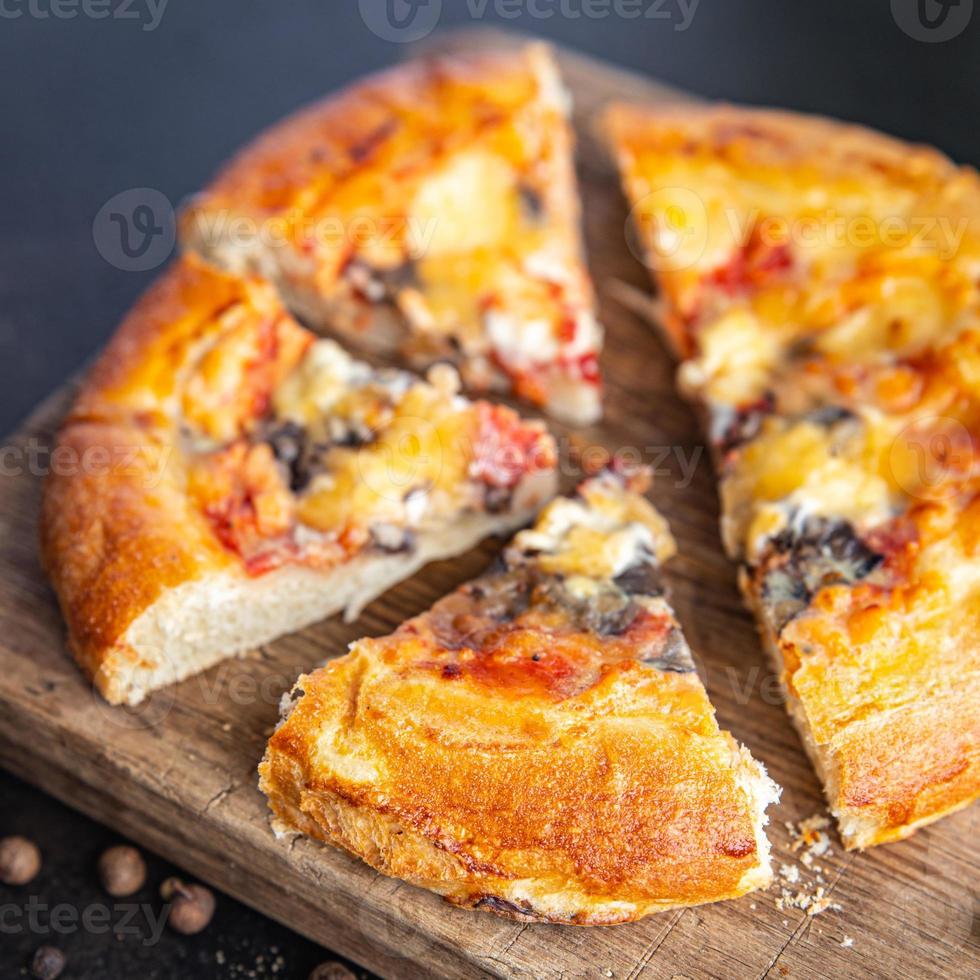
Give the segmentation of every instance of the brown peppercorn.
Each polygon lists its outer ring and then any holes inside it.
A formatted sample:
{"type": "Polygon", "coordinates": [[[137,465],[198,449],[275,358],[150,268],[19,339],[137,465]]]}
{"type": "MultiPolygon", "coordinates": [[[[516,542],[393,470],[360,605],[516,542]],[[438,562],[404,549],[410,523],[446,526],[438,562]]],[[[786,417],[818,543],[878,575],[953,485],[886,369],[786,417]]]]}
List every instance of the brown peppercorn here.
{"type": "Polygon", "coordinates": [[[0,840],[0,881],[8,885],[23,885],[29,883],[39,872],[41,865],[41,855],[37,846],[30,840],[21,836],[10,836],[0,840]]]}
{"type": "Polygon", "coordinates": [[[98,872],[103,886],[108,893],[115,897],[131,896],[142,887],[146,878],[146,865],[140,853],[135,847],[120,845],[107,849],[98,860],[98,872]]]}
{"type": "Polygon", "coordinates": [[[50,946],[41,946],[35,952],[31,965],[31,974],[39,980],[56,980],[61,974],[66,964],[66,956],[60,949],[50,946]]]}
{"type": "Polygon", "coordinates": [[[204,886],[196,884],[187,884],[178,878],[173,877],[165,880],[160,889],[161,897],[166,901],[172,903],[168,919],[169,926],[180,934],[192,935],[200,932],[211,922],[215,908],[215,899],[213,893],[204,886]]]}
{"type": "Polygon", "coordinates": [[[356,976],[350,969],[340,962],[332,961],[318,964],[309,975],[308,980],[356,980],[356,976]]]}

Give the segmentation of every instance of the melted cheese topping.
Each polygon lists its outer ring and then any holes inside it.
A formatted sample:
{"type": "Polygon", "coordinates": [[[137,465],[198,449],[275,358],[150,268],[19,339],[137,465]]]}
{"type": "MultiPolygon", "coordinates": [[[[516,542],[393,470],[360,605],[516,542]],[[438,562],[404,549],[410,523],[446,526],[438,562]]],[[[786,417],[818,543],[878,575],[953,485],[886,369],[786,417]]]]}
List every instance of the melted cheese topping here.
{"type": "Polygon", "coordinates": [[[328,340],[319,340],[312,344],[306,356],[294,372],[283,383],[274,394],[274,408],[278,417],[308,427],[320,422],[343,396],[349,392],[351,386],[362,386],[371,379],[372,371],[366,364],[354,360],[337,344],[328,340]]]}
{"type": "Polygon", "coordinates": [[[750,310],[735,309],[727,312],[705,327],[700,336],[700,355],[685,362],[679,370],[679,384],[689,397],[707,397],[715,402],[736,405],[753,400],[765,391],[768,380],[781,355],[779,337],[766,330],[760,320],[750,310]]]}
{"type": "MultiPolygon", "coordinates": [[[[773,423],[735,435],[736,450],[725,459],[723,490],[725,540],[733,555],[757,556],[766,539],[807,514],[843,519],[865,530],[920,500],[961,495],[971,487],[980,457],[980,396],[972,367],[980,355],[980,179],[930,151],[911,148],[818,120],[799,121],[752,112],[646,117],[641,110],[619,109],[610,124],[645,246],[673,312],[679,347],[690,355],[679,370],[682,389],[708,405],[715,419],[737,421],[739,412],[773,413],[773,423]],[[860,417],[850,428],[810,423],[810,411],[839,405],[860,417]]],[[[720,442],[728,421],[715,434],[720,442]]]]}
{"type": "Polygon", "coordinates": [[[352,332],[379,330],[379,343],[395,343],[367,315],[361,303],[394,303],[408,325],[402,351],[419,362],[458,357],[468,385],[478,390],[504,387],[569,419],[593,421],[598,409],[595,368],[600,332],[576,329],[593,312],[594,300],[581,252],[567,103],[549,53],[533,44],[513,55],[425,61],[367,82],[281,125],[243,154],[195,208],[203,248],[224,249],[222,240],[210,244],[209,226],[225,227],[213,217],[230,209],[253,219],[260,232],[249,250],[261,254],[271,276],[313,291],[342,308],[352,332]],[[262,234],[267,230],[291,247],[269,251],[262,234]],[[594,358],[584,372],[577,359],[584,354],[594,358]],[[498,344],[503,320],[509,338],[498,344]],[[578,389],[591,389],[591,400],[578,389]]]}
{"type": "Polygon", "coordinates": [[[794,521],[802,525],[809,516],[835,517],[848,520],[858,528],[868,528],[893,517],[900,490],[888,468],[887,451],[892,444],[884,430],[871,419],[846,422],[831,428],[806,420],[787,426],[774,419],[766,423],[761,434],[739,453],[722,482],[723,530],[726,546],[732,554],[744,554],[751,560],[759,556],[766,540],[794,521]]]}
{"type": "MultiPolygon", "coordinates": [[[[190,491],[211,520],[220,539],[259,573],[285,560],[302,560],[330,566],[371,543],[395,551],[412,547],[411,531],[441,526],[461,513],[484,511],[491,492],[502,509],[512,506],[509,496],[531,472],[554,469],[554,444],[541,423],[527,423],[506,407],[470,402],[459,395],[459,376],[448,365],[435,366],[424,381],[403,371],[375,370],[353,359],[331,340],[315,340],[303,332],[305,355],[288,375],[280,361],[272,374],[247,344],[245,348],[258,363],[245,363],[234,344],[226,358],[228,378],[237,365],[239,382],[253,373],[264,379],[286,375],[276,388],[259,399],[248,396],[248,425],[226,410],[220,417],[236,423],[227,431],[228,444],[217,448],[195,429],[188,440],[198,446],[190,461],[190,491]]],[[[200,368],[187,383],[183,402],[192,406],[184,426],[211,424],[207,410],[217,394],[237,387],[230,383],[200,396],[200,368]]],[[[268,348],[267,357],[286,348],[280,342],[268,348]]],[[[216,436],[213,424],[205,433],[216,436]]]]}
{"type": "Polygon", "coordinates": [[[430,258],[442,255],[463,253],[500,246],[517,233],[520,225],[520,204],[517,189],[517,173],[508,162],[483,150],[475,150],[458,154],[439,171],[425,180],[419,189],[410,208],[409,237],[409,255],[430,258]]]}
{"type": "Polygon", "coordinates": [[[980,177],[934,153],[828,121],[724,108],[673,114],[627,109],[615,111],[609,125],[670,315],[668,329],[685,362],[681,383],[709,409],[722,473],[723,531],[728,551],[748,564],[744,582],[780,655],[790,703],[827,770],[830,799],[848,844],[862,846],[898,837],[976,797],[980,767],[980,199],[980,177]],[[687,234],[683,249],[663,228],[687,234]],[[793,607],[788,619],[780,616],[788,596],[793,607]]]}
{"type": "Polygon", "coordinates": [[[464,506],[474,487],[466,480],[476,429],[476,417],[472,411],[459,411],[451,394],[421,383],[408,389],[400,399],[386,410],[384,423],[371,443],[355,449],[333,448],[327,471],[318,476],[298,504],[298,518],[305,524],[325,531],[352,524],[393,523],[406,526],[419,509],[411,506],[413,492],[429,502],[428,515],[464,506]]]}
{"type": "MultiPolygon", "coordinates": [[[[514,540],[514,547],[520,550],[541,553],[536,562],[545,572],[576,577],[611,578],[650,557],[664,562],[677,550],[665,521],[646,499],[634,493],[625,493],[613,478],[591,480],[582,486],[577,498],[557,497],[541,514],[534,528],[520,533],[514,540]]],[[[583,585],[579,579],[577,588],[581,591],[583,585]]]]}

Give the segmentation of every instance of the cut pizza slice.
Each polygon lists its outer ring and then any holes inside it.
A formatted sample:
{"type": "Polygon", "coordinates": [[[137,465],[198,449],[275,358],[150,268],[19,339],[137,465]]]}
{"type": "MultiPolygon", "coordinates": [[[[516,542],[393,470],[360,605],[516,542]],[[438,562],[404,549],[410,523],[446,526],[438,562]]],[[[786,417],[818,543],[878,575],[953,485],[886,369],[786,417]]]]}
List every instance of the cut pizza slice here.
{"type": "Polygon", "coordinates": [[[361,640],[344,656],[298,681],[260,767],[260,786],[269,799],[277,832],[297,831],[344,848],[377,869],[438,893],[459,906],[483,909],[518,920],[593,925],[631,921],[656,911],[735,897],[770,883],[765,809],[779,794],[761,766],[719,726],[681,631],[664,594],[660,563],[675,551],[666,523],[638,491],[620,476],[606,473],[585,482],[574,496],[552,500],[533,527],[518,534],[496,567],[383,638],[361,640]]]}
{"type": "Polygon", "coordinates": [[[567,100],[548,49],[533,44],[521,50],[419,60],[363,81],[275,126],[243,151],[183,215],[182,231],[186,244],[232,271],[259,272],[276,283],[291,308],[310,322],[368,350],[402,353],[419,366],[442,360],[454,362],[471,390],[510,391],[575,425],[595,421],[600,415],[598,364],[602,333],[594,315],[592,290],[583,259],[567,100]]]}
{"type": "Polygon", "coordinates": [[[788,705],[820,774],[847,846],[862,847],[906,836],[918,827],[972,802],[980,789],[980,178],[931,150],[829,120],[727,107],[651,109],[617,105],[604,120],[633,206],[632,220],[660,291],[660,323],[681,361],[680,386],[701,408],[720,472],[725,547],[742,565],[741,581],[787,689],[788,705]]]}
{"type": "Polygon", "coordinates": [[[489,534],[508,531],[528,521],[555,489],[555,444],[541,423],[523,421],[509,409],[461,398],[456,373],[446,365],[433,368],[426,381],[403,371],[374,370],[300,327],[284,310],[270,284],[225,273],[188,256],[166,273],[131,312],[84,385],[58,437],[58,466],[46,485],[42,522],[43,555],[67,620],[70,642],[78,660],[109,701],[137,703],[150,691],[338,611],[351,614],[426,562],[462,553],[489,534]]]}

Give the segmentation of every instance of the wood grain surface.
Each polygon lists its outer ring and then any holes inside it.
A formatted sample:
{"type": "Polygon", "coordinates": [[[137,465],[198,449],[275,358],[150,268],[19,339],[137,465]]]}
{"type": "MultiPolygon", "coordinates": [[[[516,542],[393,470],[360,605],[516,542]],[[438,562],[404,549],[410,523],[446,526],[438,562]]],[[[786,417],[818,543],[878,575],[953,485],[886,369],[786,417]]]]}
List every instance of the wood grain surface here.
{"type": "MultiPolygon", "coordinates": [[[[666,913],[633,925],[593,929],[521,924],[452,908],[430,894],[381,876],[340,852],[303,839],[275,840],[254,771],[278,712],[278,700],[300,671],[343,651],[358,636],[382,634],[486,567],[500,542],[490,542],[461,559],[433,565],[374,603],[354,625],[332,619],[153,696],[138,709],[110,708],[91,693],[65,652],[63,625],[38,563],[36,522],[41,482],[54,430],[72,394],[68,388],[53,395],[5,445],[0,477],[0,764],[274,918],[387,976],[574,978],[829,977],[974,977],[980,975],[980,922],[976,887],[980,876],[980,807],[968,809],[902,842],[865,853],[844,854],[834,834],[831,852],[819,860],[835,907],[817,916],[776,908],[779,887],[727,903],[666,913]]],[[[589,129],[595,110],[611,97],[678,98],[677,94],[637,77],[567,52],[560,55],[575,100],[589,256],[608,332],[606,421],[572,439],[560,431],[566,485],[578,477],[573,450],[625,449],[657,468],[653,499],[669,518],[682,552],[668,567],[674,600],[722,724],[747,745],[785,791],[771,812],[775,865],[798,865],[785,824],[823,811],[819,786],[780,703],[776,684],[735,588],[735,568],[721,556],[713,475],[691,411],[674,395],[672,363],[630,298],[646,293],[646,272],[627,247],[626,210],[610,167],[589,129]]],[[[485,33],[439,38],[442,47],[511,42],[485,33]]],[[[814,877],[803,867],[799,887],[813,891],[814,877]]]]}

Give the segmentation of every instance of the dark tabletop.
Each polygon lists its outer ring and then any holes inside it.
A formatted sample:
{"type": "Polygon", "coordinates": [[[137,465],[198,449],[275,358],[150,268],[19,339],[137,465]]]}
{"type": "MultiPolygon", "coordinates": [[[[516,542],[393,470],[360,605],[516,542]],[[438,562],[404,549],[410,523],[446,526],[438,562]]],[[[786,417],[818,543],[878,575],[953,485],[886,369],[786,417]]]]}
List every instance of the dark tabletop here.
{"type": "MultiPolygon", "coordinates": [[[[824,112],[937,145],[961,162],[980,163],[980,16],[971,0],[578,0],[310,0],[0,0],[0,428],[7,432],[39,400],[95,352],[169,255],[168,209],[199,187],[236,146],[289,110],[361,74],[400,59],[409,40],[438,26],[491,23],[552,38],[708,96],[824,112]],[[148,201],[154,206],[155,245],[138,259],[127,255],[107,213],[148,201]]],[[[34,946],[55,940],[71,954],[66,978],[304,977],[325,952],[223,896],[208,931],[188,940],[167,931],[154,942],[145,915],[138,935],[80,929],[62,937],[0,928],[0,978],[19,977],[34,946]]],[[[43,873],[32,886],[17,891],[0,886],[0,912],[33,896],[50,906],[65,902],[78,910],[103,902],[93,863],[114,835],[0,772],[0,834],[28,833],[46,853],[43,873]]],[[[147,887],[134,900],[152,907],[157,885],[172,870],[154,859],[147,887]]]]}

